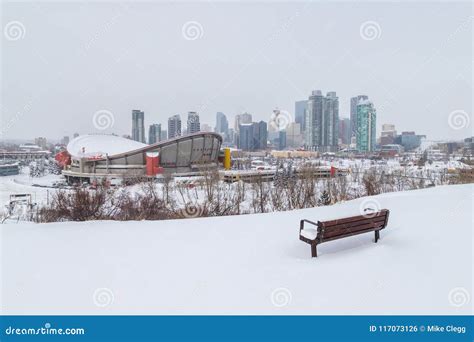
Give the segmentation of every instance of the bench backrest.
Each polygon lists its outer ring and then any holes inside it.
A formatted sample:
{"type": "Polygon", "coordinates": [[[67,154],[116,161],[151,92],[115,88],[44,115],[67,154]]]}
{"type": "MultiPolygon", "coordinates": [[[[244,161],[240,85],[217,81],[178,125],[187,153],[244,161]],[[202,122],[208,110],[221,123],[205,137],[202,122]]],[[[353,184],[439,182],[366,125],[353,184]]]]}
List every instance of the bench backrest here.
{"type": "Polygon", "coordinates": [[[321,242],[327,241],[371,231],[383,229],[387,225],[389,213],[389,210],[385,209],[377,212],[369,213],[362,215],[322,222],[318,220],[318,230],[317,239],[321,242]]]}

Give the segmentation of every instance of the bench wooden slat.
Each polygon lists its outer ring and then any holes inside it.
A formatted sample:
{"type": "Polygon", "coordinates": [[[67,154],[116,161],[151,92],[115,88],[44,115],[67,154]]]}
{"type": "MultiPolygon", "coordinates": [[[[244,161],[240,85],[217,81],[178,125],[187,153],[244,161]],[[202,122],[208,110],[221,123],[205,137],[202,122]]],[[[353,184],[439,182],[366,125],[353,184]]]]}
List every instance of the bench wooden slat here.
{"type": "Polygon", "coordinates": [[[372,220],[358,221],[356,225],[350,224],[346,224],[339,226],[334,226],[329,228],[320,228],[324,229],[324,233],[319,232],[318,236],[321,238],[329,237],[346,233],[359,231],[360,230],[364,230],[371,227],[374,228],[379,227],[383,227],[385,222],[385,216],[381,219],[376,220],[370,221],[372,220]]]}
{"type": "Polygon", "coordinates": [[[330,232],[325,232],[321,237],[320,241],[324,242],[328,240],[333,237],[340,236],[348,236],[353,233],[356,234],[361,234],[368,230],[371,231],[378,229],[382,229],[384,224],[383,222],[378,222],[380,223],[366,223],[366,224],[355,227],[347,228],[339,230],[334,230],[330,232]]]}
{"type": "Polygon", "coordinates": [[[388,211],[387,209],[384,209],[380,211],[375,213],[370,213],[370,212],[365,215],[354,216],[346,218],[327,221],[321,222],[321,223],[324,227],[328,227],[345,223],[354,222],[361,220],[365,220],[369,218],[384,217],[385,217],[388,211]]]}
{"type": "Polygon", "coordinates": [[[314,222],[307,220],[301,220],[300,225],[300,240],[301,240],[311,245],[312,258],[317,256],[317,244],[347,237],[374,231],[375,233],[375,242],[377,242],[380,237],[380,230],[384,229],[388,222],[390,210],[384,209],[378,212],[369,213],[365,215],[354,216],[335,220],[314,222]],[[307,223],[317,227],[317,235],[313,240],[302,235],[301,232],[304,228],[304,223],[307,223]]]}
{"type": "Polygon", "coordinates": [[[382,229],[375,230],[373,229],[366,229],[366,230],[354,232],[344,235],[335,236],[330,238],[325,238],[321,243],[335,240],[347,237],[349,237],[365,233],[376,231],[376,232],[382,229]]]}

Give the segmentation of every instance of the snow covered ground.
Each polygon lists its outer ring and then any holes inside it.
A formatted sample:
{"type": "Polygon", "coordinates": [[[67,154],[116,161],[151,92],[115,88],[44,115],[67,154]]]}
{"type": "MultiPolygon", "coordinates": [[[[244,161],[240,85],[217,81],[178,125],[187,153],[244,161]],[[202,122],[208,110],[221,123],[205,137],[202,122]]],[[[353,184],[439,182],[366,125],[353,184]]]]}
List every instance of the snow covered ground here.
{"type": "Polygon", "coordinates": [[[3,314],[454,314],[473,314],[473,185],[460,185],[386,194],[323,207],[278,213],[165,221],[129,222],[100,222],[37,224],[24,223],[0,226],[1,238],[1,310],[3,314]],[[310,258],[310,246],[298,240],[299,219],[322,220],[356,214],[369,202],[391,210],[388,227],[381,232],[381,240],[375,244],[371,233],[323,244],[318,247],[319,258],[310,258]]]}
{"type": "Polygon", "coordinates": [[[53,182],[61,180],[61,176],[53,175],[48,175],[38,178],[31,178],[25,172],[19,175],[0,177],[0,215],[3,210],[3,206],[9,202],[10,196],[12,194],[19,194],[23,193],[32,195],[33,201],[40,203],[46,203],[48,192],[51,194],[54,189],[49,189],[45,187],[35,186],[31,184],[37,184],[43,186],[50,186],[53,182]]]}

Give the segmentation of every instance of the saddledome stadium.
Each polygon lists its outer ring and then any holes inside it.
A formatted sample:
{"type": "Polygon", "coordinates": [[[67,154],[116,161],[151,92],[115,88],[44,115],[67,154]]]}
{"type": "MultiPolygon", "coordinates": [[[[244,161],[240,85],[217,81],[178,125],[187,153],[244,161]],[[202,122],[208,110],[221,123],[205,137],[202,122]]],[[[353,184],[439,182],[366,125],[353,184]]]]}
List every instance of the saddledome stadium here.
{"type": "Polygon", "coordinates": [[[113,135],[83,135],[72,140],[67,147],[67,152],[70,156],[70,160],[63,170],[63,174],[69,183],[89,181],[106,178],[110,179],[119,178],[153,177],[158,174],[185,173],[192,173],[217,168],[219,164],[219,155],[222,142],[221,135],[211,132],[199,132],[149,145],[113,135]]]}

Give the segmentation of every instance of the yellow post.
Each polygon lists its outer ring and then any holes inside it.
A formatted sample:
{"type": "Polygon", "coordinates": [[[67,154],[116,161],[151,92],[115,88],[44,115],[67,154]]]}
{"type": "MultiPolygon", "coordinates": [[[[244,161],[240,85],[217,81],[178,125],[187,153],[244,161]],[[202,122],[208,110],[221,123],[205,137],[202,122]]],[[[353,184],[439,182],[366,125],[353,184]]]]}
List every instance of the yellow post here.
{"type": "Polygon", "coordinates": [[[226,170],[230,170],[231,168],[231,155],[230,148],[225,148],[224,151],[224,169],[226,170]]]}

